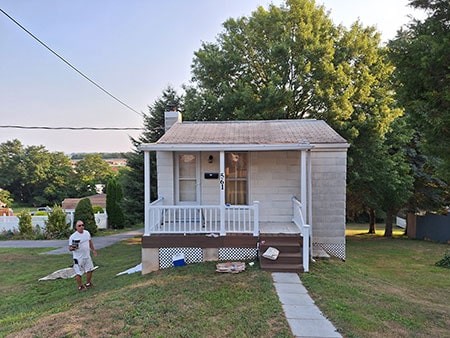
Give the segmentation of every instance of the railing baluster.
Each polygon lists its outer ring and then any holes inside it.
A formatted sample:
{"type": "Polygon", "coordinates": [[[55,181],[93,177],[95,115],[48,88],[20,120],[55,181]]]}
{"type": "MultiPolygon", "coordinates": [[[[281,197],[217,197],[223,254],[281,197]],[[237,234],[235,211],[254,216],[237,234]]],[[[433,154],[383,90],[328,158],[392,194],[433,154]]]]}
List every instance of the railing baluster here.
{"type": "MultiPolygon", "coordinates": [[[[200,206],[167,206],[153,202],[148,209],[149,223],[149,231],[146,230],[149,234],[154,233],[221,233],[221,206],[216,205],[200,206]]],[[[258,223],[257,212],[258,214],[257,202],[253,205],[247,206],[239,206],[233,205],[224,207],[225,232],[238,233],[257,233],[258,223]]],[[[298,218],[296,214],[294,218],[298,218]]]]}

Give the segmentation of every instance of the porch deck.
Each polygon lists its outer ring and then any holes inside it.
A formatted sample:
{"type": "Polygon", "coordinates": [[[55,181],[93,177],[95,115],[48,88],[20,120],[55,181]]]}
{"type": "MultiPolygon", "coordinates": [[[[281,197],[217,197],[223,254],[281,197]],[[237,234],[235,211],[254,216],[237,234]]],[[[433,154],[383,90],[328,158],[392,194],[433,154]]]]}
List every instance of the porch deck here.
{"type": "Polygon", "coordinates": [[[295,223],[291,222],[280,223],[272,222],[260,222],[259,226],[259,230],[260,234],[296,234],[300,235],[301,232],[299,228],[295,223]]]}

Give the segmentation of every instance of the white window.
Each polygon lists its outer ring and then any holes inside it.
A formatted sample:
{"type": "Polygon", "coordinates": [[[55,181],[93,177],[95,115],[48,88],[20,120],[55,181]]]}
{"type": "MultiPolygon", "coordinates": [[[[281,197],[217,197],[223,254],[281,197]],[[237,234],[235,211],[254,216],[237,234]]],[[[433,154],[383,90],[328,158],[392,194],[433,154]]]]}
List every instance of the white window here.
{"type": "Polygon", "coordinates": [[[197,154],[191,153],[186,153],[184,154],[178,154],[177,162],[178,164],[178,202],[197,202],[197,162],[198,158],[197,154]]]}

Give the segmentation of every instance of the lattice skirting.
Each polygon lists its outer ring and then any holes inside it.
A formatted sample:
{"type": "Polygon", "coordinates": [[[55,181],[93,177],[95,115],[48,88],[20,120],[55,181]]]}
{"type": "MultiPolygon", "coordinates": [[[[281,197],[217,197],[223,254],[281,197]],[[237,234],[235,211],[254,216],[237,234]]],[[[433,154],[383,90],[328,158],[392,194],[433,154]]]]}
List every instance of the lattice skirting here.
{"type": "Polygon", "coordinates": [[[257,255],[257,249],[255,248],[219,248],[218,253],[218,259],[221,260],[249,260],[256,259],[257,255]]]}
{"type": "MultiPolygon", "coordinates": [[[[159,248],[159,266],[161,270],[166,268],[173,267],[173,256],[177,254],[183,253],[185,257],[186,264],[198,263],[203,261],[203,248],[187,248],[159,248]]],[[[231,260],[251,260],[257,258],[257,248],[218,248],[218,260],[222,261],[231,260]]]]}
{"type": "Polygon", "coordinates": [[[313,246],[317,246],[321,248],[325,251],[330,255],[341,259],[344,260],[346,259],[346,247],[345,243],[325,243],[315,242],[314,241],[313,246]]]}
{"type": "Polygon", "coordinates": [[[168,268],[173,266],[173,256],[177,254],[183,253],[185,257],[186,264],[197,263],[203,261],[203,250],[200,248],[159,248],[159,263],[160,269],[168,268]]]}

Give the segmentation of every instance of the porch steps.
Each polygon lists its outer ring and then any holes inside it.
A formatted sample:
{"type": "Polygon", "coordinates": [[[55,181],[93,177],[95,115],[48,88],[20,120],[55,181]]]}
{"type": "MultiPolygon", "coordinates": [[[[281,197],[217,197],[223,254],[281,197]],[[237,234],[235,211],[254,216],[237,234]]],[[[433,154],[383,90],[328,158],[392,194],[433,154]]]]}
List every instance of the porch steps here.
{"type": "Polygon", "coordinates": [[[301,237],[297,234],[260,234],[259,243],[259,256],[260,266],[262,270],[273,272],[303,272],[304,270],[302,262],[302,250],[301,237]],[[273,247],[279,250],[279,254],[277,260],[271,260],[263,257],[262,255],[269,247],[273,247]]]}

